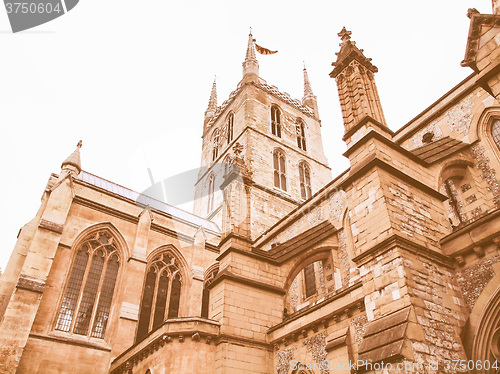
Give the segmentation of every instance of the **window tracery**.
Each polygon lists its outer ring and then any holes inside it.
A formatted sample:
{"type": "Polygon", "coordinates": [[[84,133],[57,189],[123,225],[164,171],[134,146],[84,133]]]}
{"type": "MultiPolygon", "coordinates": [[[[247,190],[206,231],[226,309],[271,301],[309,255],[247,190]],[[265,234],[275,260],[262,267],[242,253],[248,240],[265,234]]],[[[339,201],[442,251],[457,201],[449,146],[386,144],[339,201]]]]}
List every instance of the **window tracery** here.
{"type": "Polygon", "coordinates": [[[100,338],[104,338],[109,319],[111,306],[120,263],[119,255],[113,239],[108,233],[101,231],[84,241],[77,251],[56,323],[55,329],[60,331],[71,332],[75,334],[100,338]]]}
{"type": "Polygon", "coordinates": [[[168,253],[162,253],[155,257],[149,266],[147,271],[140,311],[136,341],[140,341],[151,331],[157,328],[168,318],[178,318],[182,283],[180,271],[174,257],[168,253]]]}

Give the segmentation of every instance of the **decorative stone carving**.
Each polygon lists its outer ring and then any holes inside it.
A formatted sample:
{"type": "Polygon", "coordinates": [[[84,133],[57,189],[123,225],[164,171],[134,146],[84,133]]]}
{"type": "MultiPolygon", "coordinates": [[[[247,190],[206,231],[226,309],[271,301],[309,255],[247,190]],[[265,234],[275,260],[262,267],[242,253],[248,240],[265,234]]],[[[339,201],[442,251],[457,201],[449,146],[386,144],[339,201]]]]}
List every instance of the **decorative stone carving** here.
{"type": "Polygon", "coordinates": [[[350,276],[350,271],[349,256],[347,250],[346,234],[344,228],[338,231],[339,252],[340,256],[340,260],[342,264],[342,286],[346,286],[349,284],[350,276]]]}
{"type": "Polygon", "coordinates": [[[500,206],[500,184],[496,177],[496,170],[490,167],[489,162],[489,158],[485,154],[484,148],[481,145],[477,144],[471,148],[474,156],[477,162],[476,165],[477,168],[482,171],[481,176],[483,180],[487,182],[488,188],[487,186],[488,191],[492,192],[495,205],[500,206]]]}
{"type": "Polygon", "coordinates": [[[473,116],[472,109],[474,105],[472,98],[473,94],[471,94],[464,99],[458,104],[451,108],[446,114],[446,121],[451,133],[459,132],[459,134],[468,135],[473,116]]]}
{"type": "Polygon", "coordinates": [[[329,204],[328,211],[330,218],[332,218],[338,222],[341,218],[342,214],[346,201],[346,195],[345,191],[341,190],[337,192],[330,198],[329,204]]]}
{"type": "Polygon", "coordinates": [[[292,309],[293,311],[297,310],[299,296],[298,291],[298,287],[297,276],[293,281],[290,288],[292,305],[292,309]]]}
{"type": "Polygon", "coordinates": [[[277,374],[284,374],[288,373],[290,366],[290,362],[292,361],[296,347],[295,345],[294,345],[276,353],[276,368],[277,374]]]}
{"type": "Polygon", "coordinates": [[[484,261],[464,269],[457,271],[456,276],[463,293],[463,296],[469,310],[472,310],[473,306],[488,283],[495,275],[492,265],[495,263],[500,262],[500,254],[484,261]]]}
{"type": "Polygon", "coordinates": [[[327,359],[326,344],[326,338],[328,332],[324,331],[310,338],[303,341],[303,345],[306,346],[306,350],[311,354],[314,360],[320,368],[320,374],[328,374],[329,372],[327,359]]]}
{"type": "Polygon", "coordinates": [[[407,149],[412,149],[420,147],[424,144],[423,140],[423,136],[428,133],[433,134],[433,141],[439,140],[439,139],[443,138],[443,134],[441,128],[437,126],[437,121],[431,122],[431,124],[415,134],[411,139],[411,140],[408,144],[407,149]],[[413,144],[413,146],[410,145],[413,144]]]}
{"type": "Polygon", "coordinates": [[[365,332],[368,325],[368,321],[366,315],[364,314],[359,316],[355,317],[351,320],[351,324],[354,328],[354,334],[353,338],[354,342],[360,344],[362,343],[365,332]]]}

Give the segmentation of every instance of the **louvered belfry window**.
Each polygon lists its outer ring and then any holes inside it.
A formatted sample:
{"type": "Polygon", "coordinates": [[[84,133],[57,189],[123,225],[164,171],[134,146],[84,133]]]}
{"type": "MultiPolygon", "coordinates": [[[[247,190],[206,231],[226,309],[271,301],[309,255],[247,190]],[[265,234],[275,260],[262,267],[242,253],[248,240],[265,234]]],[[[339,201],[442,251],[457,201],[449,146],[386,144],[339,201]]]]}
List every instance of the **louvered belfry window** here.
{"type": "Polygon", "coordinates": [[[281,189],[281,190],[286,191],[287,186],[286,185],[286,160],[283,152],[279,150],[275,150],[273,153],[274,178],[274,186],[281,189]]]}
{"type": "Polygon", "coordinates": [[[97,338],[104,338],[110,315],[112,301],[120,263],[118,252],[112,237],[104,232],[99,232],[82,243],[78,250],[70,274],[56,324],[56,330],[70,332],[79,335],[89,336],[97,338]]]}
{"type": "Polygon", "coordinates": [[[178,317],[182,284],[181,276],[175,258],[168,253],[162,253],[155,257],[149,266],[147,271],[141,305],[139,319],[136,342],[140,341],[152,331],[159,327],[168,318],[174,318],[178,317]]]}
{"type": "Polygon", "coordinates": [[[306,146],[305,127],[304,122],[300,119],[298,119],[296,123],[297,143],[298,147],[303,150],[306,151],[306,146]]]}
{"type": "Polygon", "coordinates": [[[299,178],[301,194],[301,199],[305,200],[311,197],[312,193],[311,186],[311,174],[309,166],[304,162],[299,163],[299,178]]]}
{"type": "Polygon", "coordinates": [[[272,106],[271,109],[271,126],[272,134],[278,137],[281,137],[281,114],[279,108],[276,106],[272,106]]]}

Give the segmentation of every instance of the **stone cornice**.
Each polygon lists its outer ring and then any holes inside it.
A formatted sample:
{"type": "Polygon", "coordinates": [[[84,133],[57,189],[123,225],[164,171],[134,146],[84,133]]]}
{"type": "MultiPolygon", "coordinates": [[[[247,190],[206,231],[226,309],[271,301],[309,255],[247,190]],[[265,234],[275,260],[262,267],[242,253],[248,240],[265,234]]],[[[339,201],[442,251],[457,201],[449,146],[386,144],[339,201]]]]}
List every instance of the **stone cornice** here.
{"type": "Polygon", "coordinates": [[[130,347],[113,360],[110,370],[111,373],[122,373],[128,367],[133,367],[134,365],[155,352],[160,348],[176,339],[181,343],[187,338],[205,344],[210,344],[219,334],[220,324],[216,321],[211,320],[199,317],[186,317],[186,318],[167,319],[163,324],[144,338],[144,339],[130,347]]]}
{"type": "Polygon", "coordinates": [[[103,344],[99,344],[94,342],[86,341],[76,338],[68,336],[51,335],[47,335],[31,332],[28,337],[41,340],[45,340],[53,342],[66,344],[78,346],[86,348],[98,350],[106,352],[111,352],[111,348],[103,342],[103,344]]]}
{"type": "Polygon", "coordinates": [[[18,278],[16,285],[17,288],[26,290],[31,291],[37,293],[43,294],[45,287],[46,283],[45,280],[26,275],[21,273],[18,278]]]}
{"type": "Polygon", "coordinates": [[[449,268],[453,267],[452,260],[447,256],[436,251],[415,243],[395,233],[394,235],[375,245],[352,259],[359,267],[364,265],[373,259],[395,248],[403,249],[418,256],[422,256],[432,261],[438,262],[440,264],[449,268]]]}
{"type": "Polygon", "coordinates": [[[364,125],[369,122],[376,126],[383,131],[392,136],[394,135],[394,132],[384,125],[370,116],[367,115],[360,121],[348,131],[345,134],[342,139],[344,141],[348,139],[350,137],[358,130],[364,125]]]}
{"type": "Polygon", "coordinates": [[[211,289],[220,282],[224,280],[229,280],[238,283],[243,284],[247,286],[260,289],[269,292],[277,294],[282,296],[286,294],[285,290],[279,287],[273,286],[266,283],[247,278],[233,273],[226,269],[225,269],[220,272],[217,275],[213,280],[207,287],[211,289]]]}
{"type": "MultiPolygon", "coordinates": [[[[364,295],[360,294],[358,298],[326,314],[321,316],[319,320],[312,321],[276,338],[272,339],[271,343],[292,338],[296,335],[302,334],[304,330],[306,331],[310,329],[314,331],[317,326],[322,325],[328,326],[330,320],[338,320],[342,314],[352,315],[354,310],[357,309],[364,311],[364,295]]],[[[323,301],[311,307],[302,310],[292,315],[287,319],[280,323],[270,328],[267,332],[268,335],[284,327],[290,323],[299,319],[327,305],[348,295],[353,291],[361,287],[363,282],[359,281],[358,282],[346,288],[340,290],[323,301]]]]}
{"type": "Polygon", "coordinates": [[[348,149],[344,152],[343,156],[348,157],[356,150],[362,146],[371,139],[375,139],[379,141],[396,151],[415,162],[423,166],[429,165],[423,160],[409,151],[385,137],[379,133],[375,131],[371,130],[366,134],[359,140],[348,149]]]}
{"type": "Polygon", "coordinates": [[[364,176],[371,168],[379,168],[391,174],[408,183],[412,186],[441,201],[446,201],[448,197],[421,182],[382,160],[375,155],[370,156],[372,157],[367,158],[355,168],[351,169],[351,173],[348,178],[345,179],[340,186],[345,189],[352,184],[358,179],[364,176]]]}
{"type": "Polygon", "coordinates": [[[39,225],[39,227],[56,233],[58,234],[62,234],[63,230],[63,225],[43,219],[41,219],[39,225]]]}

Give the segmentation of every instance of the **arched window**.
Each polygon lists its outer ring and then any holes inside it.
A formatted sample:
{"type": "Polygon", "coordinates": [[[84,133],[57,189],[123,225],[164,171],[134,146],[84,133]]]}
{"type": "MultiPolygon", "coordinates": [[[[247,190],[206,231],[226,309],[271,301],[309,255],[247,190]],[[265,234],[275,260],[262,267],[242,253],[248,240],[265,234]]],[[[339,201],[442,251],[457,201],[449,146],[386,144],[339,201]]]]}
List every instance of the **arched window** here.
{"type": "Polygon", "coordinates": [[[299,177],[301,194],[301,198],[305,200],[311,197],[312,194],[311,187],[310,169],[308,165],[304,162],[299,163],[299,177]]]}
{"type": "Polygon", "coordinates": [[[220,135],[218,130],[217,129],[214,133],[213,142],[213,152],[212,157],[213,155],[213,161],[215,161],[217,159],[218,155],[219,145],[219,141],[220,135]]]}
{"type": "Polygon", "coordinates": [[[234,118],[234,113],[230,113],[228,117],[227,124],[227,140],[228,144],[233,140],[233,136],[234,118]]]}
{"type": "Polygon", "coordinates": [[[271,108],[271,124],[272,134],[276,136],[281,137],[281,115],[280,111],[278,107],[273,105],[271,108]]]}
{"type": "Polygon", "coordinates": [[[213,174],[210,174],[209,179],[209,185],[208,198],[207,213],[209,213],[213,210],[214,206],[215,188],[215,179],[213,174]]]}
{"type": "Polygon", "coordinates": [[[491,134],[494,141],[497,147],[500,149],[500,119],[499,121],[498,119],[494,121],[491,128],[491,134]]]}
{"type": "Polygon", "coordinates": [[[71,332],[75,334],[100,338],[104,338],[108,321],[120,262],[118,252],[111,236],[104,232],[99,232],[85,241],[78,249],[70,275],[56,324],[56,330],[71,332]]]}
{"type": "Polygon", "coordinates": [[[275,150],[273,154],[274,176],[274,186],[283,190],[286,191],[286,178],[285,157],[283,152],[279,150],[275,150]]]}
{"type": "Polygon", "coordinates": [[[174,258],[166,252],[155,257],[147,270],[140,312],[136,341],[137,342],[141,340],[151,331],[157,328],[164,322],[166,318],[174,318],[178,317],[182,282],[179,270],[174,258]]]}
{"type": "Polygon", "coordinates": [[[298,119],[296,123],[297,143],[298,147],[303,150],[306,151],[306,146],[305,127],[304,122],[300,119],[298,119]]]}

